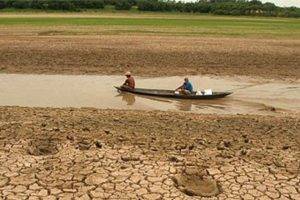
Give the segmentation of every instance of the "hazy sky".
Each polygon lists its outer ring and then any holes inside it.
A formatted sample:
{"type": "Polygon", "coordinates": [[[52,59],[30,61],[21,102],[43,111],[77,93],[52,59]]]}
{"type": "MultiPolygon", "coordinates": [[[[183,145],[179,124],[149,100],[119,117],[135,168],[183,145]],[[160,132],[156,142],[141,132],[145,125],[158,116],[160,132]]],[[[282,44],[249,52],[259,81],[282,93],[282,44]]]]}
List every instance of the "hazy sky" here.
{"type": "MultiPolygon", "coordinates": [[[[261,0],[259,1],[266,2],[271,2],[278,6],[287,7],[293,6],[300,7],[300,0],[261,0]]],[[[180,1],[193,2],[198,0],[182,0],[180,1]]]]}
{"type": "Polygon", "coordinates": [[[293,6],[300,7],[300,0],[260,0],[263,2],[271,2],[275,4],[275,5],[282,6],[293,6]]]}

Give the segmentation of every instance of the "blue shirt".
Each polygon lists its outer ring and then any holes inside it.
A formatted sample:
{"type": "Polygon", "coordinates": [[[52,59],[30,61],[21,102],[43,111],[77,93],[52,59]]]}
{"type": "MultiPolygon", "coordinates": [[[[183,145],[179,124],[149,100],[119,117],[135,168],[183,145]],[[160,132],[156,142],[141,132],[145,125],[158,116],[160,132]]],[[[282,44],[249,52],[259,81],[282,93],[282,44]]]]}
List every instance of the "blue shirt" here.
{"type": "Polygon", "coordinates": [[[191,83],[189,82],[184,82],[183,86],[185,90],[187,90],[191,92],[193,91],[193,87],[191,83]]]}

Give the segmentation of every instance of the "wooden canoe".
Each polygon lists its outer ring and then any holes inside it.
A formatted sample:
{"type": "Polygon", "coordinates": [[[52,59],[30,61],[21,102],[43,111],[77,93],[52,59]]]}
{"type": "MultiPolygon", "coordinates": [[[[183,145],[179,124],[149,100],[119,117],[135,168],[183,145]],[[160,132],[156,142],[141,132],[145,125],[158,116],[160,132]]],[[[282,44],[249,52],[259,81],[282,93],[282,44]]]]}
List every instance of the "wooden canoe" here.
{"type": "Polygon", "coordinates": [[[170,98],[185,99],[212,99],[223,98],[227,96],[228,95],[232,94],[232,92],[213,92],[212,95],[196,95],[196,93],[194,93],[190,95],[179,94],[175,94],[175,91],[173,90],[168,90],[150,89],[138,88],[132,89],[120,87],[115,86],[116,89],[120,91],[129,92],[131,93],[144,95],[162,97],[170,98]]]}

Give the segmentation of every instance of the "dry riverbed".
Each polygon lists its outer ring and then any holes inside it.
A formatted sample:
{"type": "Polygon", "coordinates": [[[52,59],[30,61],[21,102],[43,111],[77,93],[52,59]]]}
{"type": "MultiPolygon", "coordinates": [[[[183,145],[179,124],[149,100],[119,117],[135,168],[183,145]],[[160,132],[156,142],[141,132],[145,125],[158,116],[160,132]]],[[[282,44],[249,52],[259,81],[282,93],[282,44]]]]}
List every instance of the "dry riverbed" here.
{"type": "Polygon", "coordinates": [[[51,35],[36,35],[40,33],[28,33],[20,32],[21,36],[11,36],[19,31],[11,28],[1,28],[0,34],[4,34],[0,37],[0,72],[6,73],[71,74],[122,74],[127,70],[131,70],[135,75],[150,76],[163,76],[200,74],[227,75],[244,75],[258,77],[282,79],[299,79],[299,73],[300,53],[299,48],[300,44],[299,40],[281,39],[283,40],[267,39],[196,37],[176,36],[141,36],[137,35],[125,36],[126,35],[75,36],[51,35]]]}
{"type": "Polygon", "coordinates": [[[95,199],[199,199],[207,196],[213,199],[300,199],[299,182],[300,137],[299,139],[300,121],[298,117],[281,117],[246,115],[203,115],[172,112],[104,110],[88,108],[72,109],[5,107],[0,107],[0,198],[7,199],[35,199],[41,198],[54,199],[58,198],[95,199]]]}

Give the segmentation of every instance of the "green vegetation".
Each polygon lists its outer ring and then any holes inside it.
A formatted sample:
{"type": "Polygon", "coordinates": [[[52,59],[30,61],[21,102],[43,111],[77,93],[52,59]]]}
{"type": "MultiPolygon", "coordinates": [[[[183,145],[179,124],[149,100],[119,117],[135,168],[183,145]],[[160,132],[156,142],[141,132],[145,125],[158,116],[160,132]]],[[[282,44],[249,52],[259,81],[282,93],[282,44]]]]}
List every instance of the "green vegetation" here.
{"type": "Polygon", "coordinates": [[[300,34],[300,20],[296,19],[276,18],[264,18],[242,17],[223,17],[203,15],[185,15],[181,14],[177,15],[147,14],[133,14],[129,15],[113,14],[114,16],[102,14],[94,15],[96,14],[86,15],[82,13],[79,15],[71,16],[67,14],[63,15],[50,14],[32,15],[8,15],[0,16],[0,26],[21,26],[30,28],[31,26],[46,27],[51,27],[51,30],[58,30],[53,27],[71,27],[63,29],[66,32],[74,33],[74,26],[82,27],[89,27],[80,30],[86,30],[86,32],[81,34],[93,34],[92,31],[99,30],[109,31],[110,34],[119,34],[132,32],[133,33],[179,35],[190,35],[211,36],[213,35],[235,37],[246,37],[267,38],[274,37],[299,38],[300,34]]]}
{"type": "Polygon", "coordinates": [[[293,7],[287,8],[278,7],[272,3],[263,3],[258,0],[201,0],[194,2],[187,2],[185,3],[180,1],[166,0],[0,0],[0,9],[14,8],[17,9],[30,9],[51,10],[80,11],[88,9],[102,9],[106,6],[114,6],[114,9],[119,10],[129,10],[133,7],[137,8],[140,11],[167,12],[203,13],[215,14],[216,15],[255,16],[292,17],[300,18],[300,8],[293,7]]]}
{"type": "Polygon", "coordinates": [[[77,11],[81,9],[103,9],[105,5],[103,0],[0,0],[0,8],[7,8],[26,9],[30,8],[33,9],[54,10],[64,10],[77,11]]]}
{"type": "Polygon", "coordinates": [[[127,0],[120,0],[116,2],[115,7],[116,10],[130,10],[132,6],[132,4],[127,0]]]}
{"type": "Polygon", "coordinates": [[[208,0],[201,0],[194,2],[190,2],[184,3],[180,1],[173,1],[151,0],[138,0],[137,3],[138,9],[144,11],[176,11],[181,12],[204,13],[209,13],[219,15],[229,15],[242,16],[240,15],[254,16],[293,17],[300,17],[300,8],[293,7],[287,8],[283,8],[279,7],[272,3],[263,3],[258,0],[208,0]]]}

